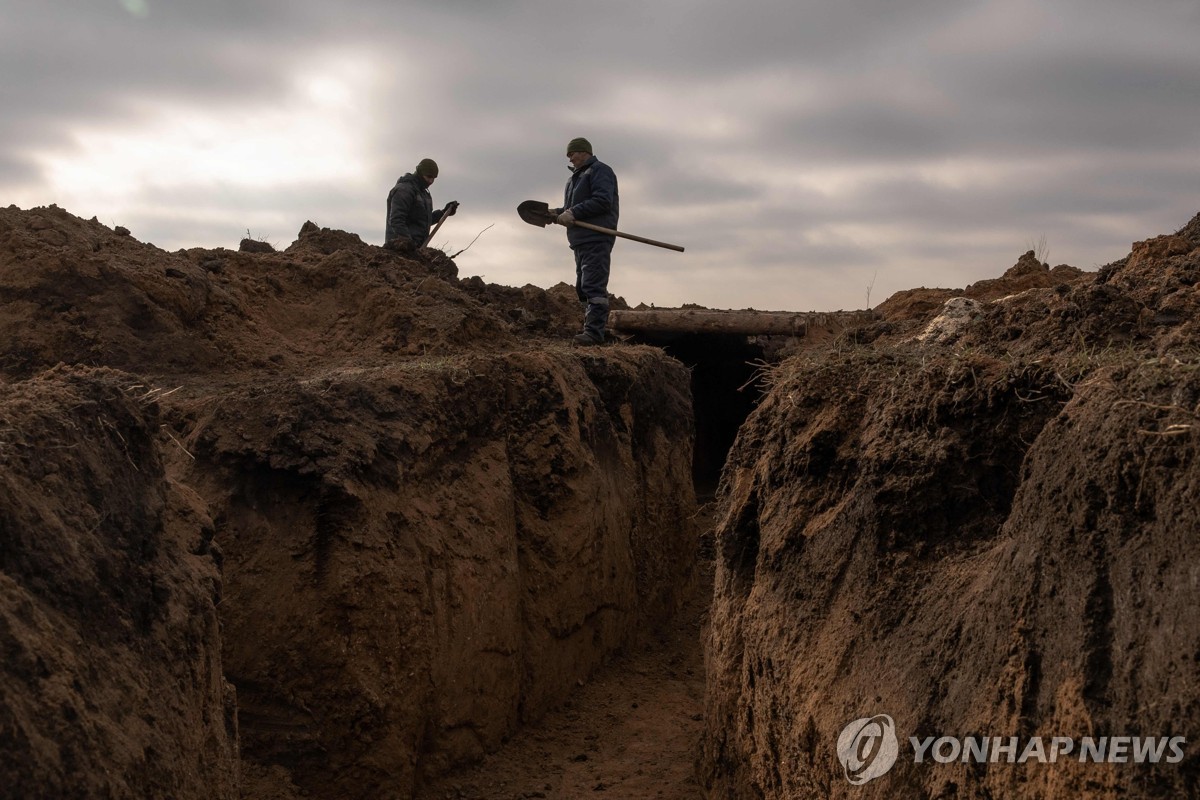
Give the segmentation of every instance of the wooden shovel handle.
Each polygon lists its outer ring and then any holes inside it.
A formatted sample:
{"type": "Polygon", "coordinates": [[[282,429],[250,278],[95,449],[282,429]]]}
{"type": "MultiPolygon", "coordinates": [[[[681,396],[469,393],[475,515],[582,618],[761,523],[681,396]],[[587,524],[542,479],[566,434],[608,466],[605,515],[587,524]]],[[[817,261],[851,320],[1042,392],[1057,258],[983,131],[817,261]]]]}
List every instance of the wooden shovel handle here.
{"type": "Polygon", "coordinates": [[[426,240],[426,244],[429,245],[432,241],[434,236],[438,231],[449,215],[443,211],[443,213],[435,227],[430,232],[426,240]]]}
{"type": "Polygon", "coordinates": [[[573,224],[577,226],[598,232],[623,238],[651,245],[680,252],[684,252],[684,247],[678,245],[666,243],[606,228],[589,223],[576,220],[573,224]]]}

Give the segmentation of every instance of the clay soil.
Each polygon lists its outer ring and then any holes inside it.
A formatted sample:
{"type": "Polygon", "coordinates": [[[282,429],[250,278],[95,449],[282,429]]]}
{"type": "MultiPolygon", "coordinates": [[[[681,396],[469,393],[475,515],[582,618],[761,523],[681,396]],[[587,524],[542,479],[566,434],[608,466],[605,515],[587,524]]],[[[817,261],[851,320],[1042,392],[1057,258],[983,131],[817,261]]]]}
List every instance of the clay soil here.
{"type": "Polygon", "coordinates": [[[1200,488],[1200,220],[1199,216],[1178,232],[1135,243],[1129,256],[1091,273],[1039,263],[1029,252],[1002,277],[959,290],[922,289],[901,293],[880,305],[881,321],[843,337],[834,347],[785,361],[770,372],[771,390],[739,433],[724,474],[716,537],[718,555],[711,629],[703,770],[710,798],[1194,798],[1200,791],[1200,691],[1200,590],[1196,542],[1200,488]],[[1091,762],[916,762],[909,737],[1059,737],[1183,736],[1188,745],[1173,763],[1091,762]],[[847,723],[878,714],[893,718],[901,750],[893,769],[862,785],[853,784],[835,744],[847,723]]]}
{"type": "MultiPolygon", "coordinates": [[[[640,714],[626,704],[622,725],[659,725],[645,714],[671,702],[678,776],[692,771],[703,677],[695,654],[698,520],[691,476],[692,411],[687,370],[655,348],[621,345],[590,351],[565,344],[581,314],[572,288],[503,287],[458,277],[456,265],[439,251],[395,252],[365,244],[356,235],[305,224],[291,247],[164,252],[127,234],[52,208],[0,210],[0,457],[6,466],[0,542],[0,733],[6,792],[139,798],[402,797],[497,750],[550,715],[579,715],[580,691],[642,670],[640,714]],[[690,607],[690,647],[674,620],[690,607]]],[[[543,759],[530,757],[527,774],[546,782],[543,759]]],[[[522,756],[516,749],[506,763],[515,786],[522,756]]],[[[636,779],[614,770],[595,782],[636,779]]]]}
{"type": "Polygon", "coordinates": [[[698,414],[689,370],[656,347],[627,344],[582,350],[563,343],[580,322],[573,289],[489,286],[437,251],[392,252],[307,222],[291,246],[167,252],[58,208],[0,212],[0,796],[277,800],[301,798],[642,799],[1189,797],[1200,796],[1200,551],[1196,547],[1200,485],[1200,216],[1178,232],[1136,243],[1127,257],[1093,272],[1044,264],[1029,252],[1000,277],[960,289],[918,288],[887,299],[873,324],[814,339],[810,348],[779,345],[758,374],[768,391],[739,428],[713,504],[699,508],[692,473],[698,414]],[[1184,735],[1189,743],[1181,764],[1043,768],[905,762],[865,787],[850,785],[834,745],[847,720],[889,712],[905,738],[941,733],[1034,736],[1184,735]]]}
{"type": "MultiPolygon", "coordinates": [[[[564,704],[478,764],[436,780],[416,794],[418,799],[469,798],[476,800],[601,797],[617,800],[698,800],[705,797],[695,774],[703,723],[705,678],[702,642],[705,637],[712,589],[712,571],[709,550],[674,624],[658,633],[644,648],[613,660],[564,704]]],[[[713,505],[703,506],[698,518],[710,541],[713,505]]]]}

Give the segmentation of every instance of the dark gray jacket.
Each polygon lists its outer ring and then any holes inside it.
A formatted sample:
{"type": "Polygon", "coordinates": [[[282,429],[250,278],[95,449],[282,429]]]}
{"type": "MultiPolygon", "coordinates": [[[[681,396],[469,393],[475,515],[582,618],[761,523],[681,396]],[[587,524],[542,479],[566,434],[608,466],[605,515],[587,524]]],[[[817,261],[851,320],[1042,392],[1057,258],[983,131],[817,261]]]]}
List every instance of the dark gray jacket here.
{"type": "Polygon", "coordinates": [[[398,179],[395,185],[388,194],[385,236],[385,243],[401,238],[408,238],[417,246],[423,246],[428,238],[431,226],[440,218],[443,210],[432,211],[432,199],[424,180],[411,172],[398,179]]]}
{"type": "MultiPolygon", "coordinates": [[[[566,184],[564,196],[564,209],[570,209],[576,219],[611,229],[617,229],[619,214],[619,199],[617,179],[613,170],[593,155],[576,170],[566,184]]],[[[567,227],[568,240],[571,247],[590,242],[616,242],[613,236],[599,233],[575,226],[567,227]]]]}

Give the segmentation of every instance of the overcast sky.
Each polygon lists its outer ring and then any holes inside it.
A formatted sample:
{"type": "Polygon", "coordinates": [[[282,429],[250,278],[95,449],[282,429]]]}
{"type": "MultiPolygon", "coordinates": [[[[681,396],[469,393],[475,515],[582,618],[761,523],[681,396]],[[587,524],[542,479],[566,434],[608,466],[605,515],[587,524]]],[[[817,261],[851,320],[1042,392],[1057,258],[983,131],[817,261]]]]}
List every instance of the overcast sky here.
{"type": "Polygon", "coordinates": [[[861,308],[918,285],[957,287],[999,274],[1042,242],[1050,261],[1091,269],[1126,255],[1132,242],[1181,228],[1200,208],[1200,4],[1195,0],[871,0],[517,2],[365,0],[0,0],[0,203],[28,208],[54,203],[79,216],[130,228],[134,236],[163,248],[236,246],[247,233],[285,248],[307,219],[381,244],[387,190],[424,156],[440,163],[434,203],[462,202],[433,242],[454,253],[493,224],[458,261],[460,273],[514,286],[575,280],[563,230],[528,227],[514,213],[522,199],[561,200],[568,140],[584,135],[619,176],[622,230],[686,246],[683,254],[623,241],[616,246],[610,290],[632,303],[794,310],[861,308]]]}

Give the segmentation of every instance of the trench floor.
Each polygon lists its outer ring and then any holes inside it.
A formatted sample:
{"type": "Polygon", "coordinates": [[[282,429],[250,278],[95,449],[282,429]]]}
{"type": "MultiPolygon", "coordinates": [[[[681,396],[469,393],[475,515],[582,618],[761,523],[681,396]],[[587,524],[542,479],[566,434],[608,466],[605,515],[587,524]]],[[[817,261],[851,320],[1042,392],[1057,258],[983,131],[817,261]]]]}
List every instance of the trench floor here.
{"type": "MultiPolygon", "coordinates": [[[[524,800],[531,798],[570,800],[593,797],[608,800],[703,800],[703,793],[694,773],[703,723],[705,679],[703,645],[712,593],[712,558],[702,558],[691,592],[674,623],[638,650],[619,657],[604,667],[568,701],[537,723],[518,733],[507,745],[478,764],[443,777],[419,791],[417,800],[524,800]]],[[[711,505],[703,510],[701,522],[711,538],[711,505]]]]}

